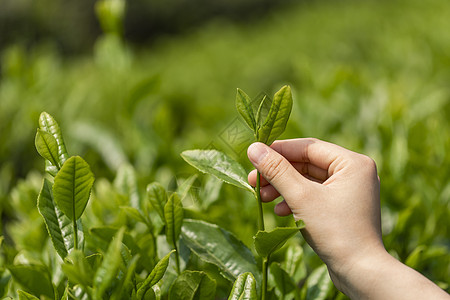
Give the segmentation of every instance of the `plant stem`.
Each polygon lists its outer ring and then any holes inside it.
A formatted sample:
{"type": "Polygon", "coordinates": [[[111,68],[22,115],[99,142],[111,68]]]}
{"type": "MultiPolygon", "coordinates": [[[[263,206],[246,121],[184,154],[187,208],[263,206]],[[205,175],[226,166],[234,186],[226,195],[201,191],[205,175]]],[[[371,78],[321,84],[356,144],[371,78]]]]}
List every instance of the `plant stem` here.
{"type": "Polygon", "coordinates": [[[264,223],[263,210],[260,192],[260,174],[258,170],[257,175],[257,180],[255,189],[256,193],[257,200],[258,204],[259,211],[258,222],[258,228],[260,231],[264,231],[265,229],[264,223]]]}
{"type": "Polygon", "coordinates": [[[266,299],[267,289],[268,277],[268,273],[269,255],[268,257],[263,259],[262,264],[262,277],[263,275],[262,281],[262,285],[261,300],[265,300],[266,299]]]}
{"type": "Polygon", "coordinates": [[[74,237],[74,249],[78,249],[78,232],[77,221],[75,220],[73,221],[74,237]]]}
{"type": "Polygon", "coordinates": [[[180,264],[179,253],[176,243],[175,243],[174,247],[175,251],[176,261],[176,270],[178,275],[180,275],[181,271],[180,270],[180,264]]]}

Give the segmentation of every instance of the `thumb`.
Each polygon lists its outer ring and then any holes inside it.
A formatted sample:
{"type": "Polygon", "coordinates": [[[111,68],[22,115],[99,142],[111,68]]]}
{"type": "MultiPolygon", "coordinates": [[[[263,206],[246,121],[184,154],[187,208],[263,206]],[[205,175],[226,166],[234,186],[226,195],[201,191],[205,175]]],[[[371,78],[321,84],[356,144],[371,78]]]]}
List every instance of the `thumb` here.
{"type": "Polygon", "coordinates": [[[299,193],[306,188],[309,183],[290,163],[289,161],[276,151],[264,144],[258,142],[249,146],[247,154],[251,162],[260,173],[284,198],[290,208],[294,210],[295,206],[294,201],[300,197],[299,193]]]}

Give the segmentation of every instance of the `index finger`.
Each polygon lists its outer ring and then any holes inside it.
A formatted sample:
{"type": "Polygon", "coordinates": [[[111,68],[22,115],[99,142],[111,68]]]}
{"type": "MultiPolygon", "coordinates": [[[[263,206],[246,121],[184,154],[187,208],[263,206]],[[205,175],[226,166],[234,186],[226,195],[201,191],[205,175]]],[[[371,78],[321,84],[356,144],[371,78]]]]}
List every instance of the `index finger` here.
{"type": "Polygon", "coordinates": [[[281,140],[275,141],[271,146],[271,148],[278,152],[288,160],[292,162],[306,162],[314,165],[322,169],[330,171],[330,167],[332,163],[338,160],[338,158],[349,158],[356,153],[334,144],[313,138],[298,138],[300,139],[281,140]]]}

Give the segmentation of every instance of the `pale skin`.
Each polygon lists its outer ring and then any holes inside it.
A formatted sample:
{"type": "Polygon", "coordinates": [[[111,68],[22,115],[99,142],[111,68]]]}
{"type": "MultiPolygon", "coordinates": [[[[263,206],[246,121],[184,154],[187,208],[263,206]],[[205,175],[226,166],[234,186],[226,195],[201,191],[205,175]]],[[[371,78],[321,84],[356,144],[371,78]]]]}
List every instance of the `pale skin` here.
{"type": "MultiPolygon", "coordinates": [[[[295,220],[302,219],[307,226],[301,231],[305,239],[327,266],[331,279],[337,288],[352,299],[450,299],[448,294],[422,275],[393,258],[384,248],[381,231],[380,194],[380,180],[378,176],[375,162],[368,157],[327,142],[310,138],[276,141],[269,147],[261,143],[253,143],[248,150],[248,157],[255,167],[261,174],[261,197],[264,202],[272,201],[281,195],[284,200],[275,206],[275,214],[282,216],[293,214],[295,220]]],[[[249,184],[256,186],[256,169],[249,174],[249,184]]]]}

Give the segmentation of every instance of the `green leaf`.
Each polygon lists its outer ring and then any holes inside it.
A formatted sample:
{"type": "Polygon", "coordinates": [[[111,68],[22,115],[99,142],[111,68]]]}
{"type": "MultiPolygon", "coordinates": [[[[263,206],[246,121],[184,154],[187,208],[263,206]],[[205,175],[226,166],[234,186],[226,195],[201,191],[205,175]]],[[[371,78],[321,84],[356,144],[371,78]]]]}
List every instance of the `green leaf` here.
{"type": "Polygon", "coordinates": [[[259,130],[263,124],[264,120],[266,119],[271,107],[272,101],[267,95],[263,95],[261,101],[260,99],[259,105],[257,109],[256,117],[257,129],[259,130]]]}
{"type": "Polygon", "coordinates": [[[258,299],[257,296],[256,285],[256,281],[254,277],[251,272],[247,272],[239,275],[236,280],[233,286],[230,294],[228,300],[254,300],[258,299]]]}
{"type": "Polygon", "coordinates": [[[18,290],[19,300],[35,300],[35,299],[39,300],[39,298],[33,295],[28,293],[21,290],[18,290]]]}
{"type": "Polygon", "coordinates": [[[140,287],[137,292],[137,298],[139,299],[143,299],[143,297],[147,291],[147,290],[152,288],[152,286],[159,282],[164,275],[169,264],[169,259],[171,254],[175,252],[175,250],[172,250],[172,251],[159,261],[148,276],[140,287]]]}
{"type": "Polygon", "coordinates": [[[205,272],[199,271],[184,271],[175,281],[172,286],[169,293],[169,299],[186,300],[202,300],[215,299],[216,284],[215,280],[211,279],[205,272]]]}
{"type": "Polygon", "coordinates": [[[285,296],[297,288],[295,283],[294,283],[292,279],[287,272],[283,269],[279,263],[272,263],[270,266],[270,271],[274,279],[277,288],[281,294],[281,295],[285,296]]]}
{"type": "Polygon", "coordinates": [[[125,299],[130,296],[134,288],[134,280],[136,267],[139,259],[139,255],[135,255],[131,260],[127,266],[126,269],[125,273],[122,280],[120,281],[118,286],[115,290],[115,291],[111,296],[111,300],[125,299]]]}
{"type": "MultiPolygon", "coordinates": [[[[41,215],[42,216],[53,245],[59,256],[63,259],[74,249],[74,235],[72,222],[62,212],[54,203],[52,191],[52,183],[44,178],[41,190],[38,196],[37,204],[38,210],[41,215]]],[[[78,239],[80,242],[80,249],[83,249],[84,235],[82,228],[81,220],[78,220],[78,239]]]]}
{"type": "Polygon", "coordinates": [[[61,165],[59,160],[58,149],[58,145],[55,137],[51,134],[41,129],[37,129],[35,140],[35,146],[38,152],[43,158],[48,160],[53,165],[60,169],[61,165]]]}
{"type": "Polygon", "coordinates": [[[288,246],[286,251],[285,258],[281,265],[284,270],[288,273],[295,283],[299,282],[306,277],[307,273],[305,262],[304,260],[303,249],[300,245],[296,243],[292,243],[292,244],[288,246]]]}
{"type": "Polygon", "coordinates": [[[184,180],[182,184],[179,185],[176,191],[180,196],[180,199],[183,200],[188,194],[190,189],[191,189],[194,182],[198,176],[196,175],[198,174],[195,174],[184,180]]]}
{"type": "Polygon", "coordinates": [[[183,209],[182,205],[181,200],[177,193],[173,193],[166,204],[164,208],[165,221],[166,225],[166,237],[168,244],[175,248],[181,232],[181,228],[183,223],[183,209]]]}
{"type": "Polygon", "coordinates": [[[64,273],[72,284],[79,284],[84,287],[92,286],[92,281],[94,274],[87,260],[82,251],[78,250],[75,250],[70,253],[66,259],[64,264],[61,266],[64,273]]]}
{"type": "MultiPolygon", "coordinates": [[[[11,274],[3,269],[0,269],[0,298],[3,299],[5,298],[3,298],[8,291],[10,284],[9,284],[11,280],[11,274]]],[[[3,238],[3,237],[0,236],[0,245],[1,247],[1,242],[3,238]]]]}
{"type": "Polygon", "coordinates": [[[135,221],[137,221],[147,224],[147,222],[146,220],[139,210],[133,207],[125,206],[120,206],[120,209],[125,212],[125,213],[127,216],[135,221]]]}
{"type": "Polygon", "coordinates": [[[238,88],[237,90],[236,99],[236,106],[237,110],[247,124],[253,132],[257,132],[257,125],[250,98],[245,92],[238,88]]]}
{"type": "Polygon", "coordinates": [[[241,165],[225,154],[216,150],[186,150],[181,155],[184,160],[202,172],[210,174],[228,183],[255,193],[252,187],[247,183],[247,174],[241,165]]]}
{"type": "Polygon", "coordinates": [[[68,218],[73,221],[80,218],[86,206],[89,199],[91,190],[94,180],[94,176],[91,171],[89,166],[80,156],[75,156],[70,158],[65,162],[55,178],[55,182],[53,186],[53,191],[54,199],[57,205],[68,218]]]}
{"type": "Polygon", "coordinates": [[[322,265],[314,270],[308,277],[306,284],[306,299],[323,300],[327,299],[327,296],[330,292],[332,290],[333,284],[329,276],[326,265],[322,265]]]}
{"type": "Polygon", "coordinates": [[[270,110],[267,117],[262,126],[258,132],[258,141],[269,145],[273,143],[284,131],[292,109],[293,100],[292,99],[291,90],[289,86],[284,86],[275,94],[270,110]]]}
{"type": "Polygon", "coordinates": [[[94,277],[94,299],[102,299],[102,297],[107,288],[109,287],[116,275],[122,262],[121,251],[123,235],[124,235],[125,228],[121,228],[117,233],[111,242],[106,253],[104,256],[101,266],[97,270],[94,277]]]}
{"type": "Polygon", "coordinates": [[[61,165],[65,163],[69,156],[66,149],[65,145],[60,128],[58,124],[51,115],[45,112],[42,112],[39,118],[39,125],[40,129],[49,133],[54,137],[57,143],[58,147],[58,155],[59,161],[61,165]]]}
{"type": "Polygon", "coordinates": [[[168,199],[166,191],[162,185],[157,182],[156,182],[149,184],[147,187],[147,193],[148,199],[155,210],[161,218],[162,221],[165,222],[164,209],[168,199]]]}
{"type": "Polygon", "coordinates": [[[416,268],[420,265],[419,264],[423,259],[423,255],[425,250],[427,250],[427,247],[424,245],[418,245],[407,258],[405,261],[405,264],[410,267],[414,269],[418,269],[416,268]]]}
{"type": "Polygon", "coordinates": [[[13,265],[7,267],[14,279],[16,283],[20,284],[23,288],[34,295],[40,297],[41,295],[46,296],[50,298],[54,298],[54,292],[49,270],[45,267],[41,265],[13,265]]]}
{"type": "MultiPolygon", "coordinates": [[[[52,185],[50,181],[44,178],[41,190],[38,196],[37,204],[39,212],[42,216],[54,247],[58,254],[63,259],[68,255],[69,250],[66,246],[62,233],[62,230],[55,209],[52,192],[52,185]]],[[[71,224],[70,219],[67,225],[71,224]]]]}
{"type": "Polygon", "coordinates": [[[273,230],[269,232],[267,231],[258,231],[254,238],[254,242],[255,248],[258,253],[261,257],[266,258],[270,256],[274,252],[282,247],[288,239],[294,235],[299,232],[299,228],[293,227],[278,227],[273,230]]]}
{"type": "Polygon", "coordinates": [[[116,177],[114,181],[114,185],[119,192],[124,195],[128,196],[130,206],[136,209],[140,208],[140,197],[138,189],[137,182],[136,173],[134,169],[130,164],[126,163],[121,165],[118,170],[116,177]]]}
{"type": "Polygon", "coordinates": [[[182,231],[182,238],[184,243],[203,260],[219,267],[225,277],[233,282],[241,273],[250,272],[260,279],[260,274],[256,264],[254,256],[248,248],[232,234],[216,225],[196,220],[184,220],[182,231]]]}

